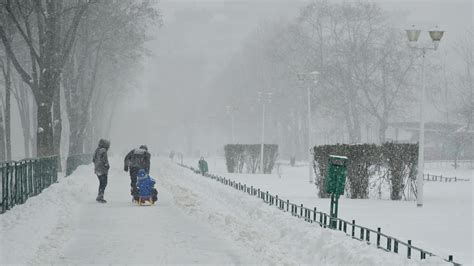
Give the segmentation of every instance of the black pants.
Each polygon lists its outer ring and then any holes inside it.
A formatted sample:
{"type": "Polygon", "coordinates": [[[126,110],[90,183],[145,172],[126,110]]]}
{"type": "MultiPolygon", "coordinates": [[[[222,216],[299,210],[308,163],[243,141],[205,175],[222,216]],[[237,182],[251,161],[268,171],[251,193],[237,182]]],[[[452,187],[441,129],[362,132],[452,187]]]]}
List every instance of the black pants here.
{"type": "Polygon", "coordinates": [[[108,178],[107,174],[102,175],[98,176],[99,182],[99,194],[102,194],[103,196],[106,186],[107,186],[107,182],[108,178]]]}
{"type": "Polygon", "coordinates": [[[131,167],[129,170],[131,182],[130,184],[131,188],[131,195],[134,196],[138,196],[137,181],[137,176],[139,169],[134,167],[131,167]]]}

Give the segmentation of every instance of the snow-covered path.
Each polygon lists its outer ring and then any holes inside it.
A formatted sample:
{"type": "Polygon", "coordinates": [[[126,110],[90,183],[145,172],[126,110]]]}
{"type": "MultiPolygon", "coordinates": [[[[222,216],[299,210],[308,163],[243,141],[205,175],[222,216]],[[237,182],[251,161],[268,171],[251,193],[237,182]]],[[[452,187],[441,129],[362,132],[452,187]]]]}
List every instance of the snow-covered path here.
{"type": "Polygon", "coordinates": [[[105,205],[91,203],[86,205],[81,214],[82,218],[77,227],[77,233],[61,258],[60,263],[86,263],[90,264],[101,263],[139,263],[154,264],[187,263],[245,263],[243,255],[238,253],[238,249],[233,248],[232,244],[221,239],[213,233],[208,226],[196,223],[178,211],[170,194],[163,189],[160,192],[160,201],[159,206],[147,207],[137,207],[130,204],[127,196],[123,196],[123,191],[119,191],[118,186],[114,186],[109,192],[109,203],[105,205]]]}
{"type": "MultiPolygon", "coordinates": [[[[110,171],[109,184],[106,190],[107,204],[99,204],[94,200],[97,181],[91,176],[81,174],[86,171],[79,170],[80,174],[75,174],[67,179],[79,179],[89,187],[82,190],[82,198],[76,206],[66,206],[58,205],[57,208],[76,208],[75,213],[57,213],[61,215],[68,215],[69,219],[60,222],[50,231],[41,230],[49,225],[40,226],[36,232],[29,232],[29,234],[37,233],[43,236],[35,253],[28,246],[28,235],[18,235],[13,241],[18,243],[25,242],[25,246],[2,240],[1,245],[0,264],[7,263],[13,263],[46,264],[50,263],[69,264],[177,264],[211,264],[215,263],[238,264],[250,263],[249,256],[230,241],[214,233],[209,225],[202,223],[198,223],[178,208],[172,195],[163,187],[159,187],[159,203],[154,206],[146,206],[142,207],[132,204],[129,194],[129,179],[126,172],[119,171],[118,160],[110,171]]],[[[25,216],[19,219],[34,219],[25,213],[21,213],[14,209],[9,214],[25,216]]],[[[2,222],[3,235],[7,235],[10,226],[2,222]]],[[[28,210],[26,204],[17,209],[28,210]]],[[[20,233],[24,230],[18,228],[11,228],[20,233]]],[[[31,198],[28,203],[32,204],[35,198],[31,198]]],[[[45,191],[43,197],[49,193],[54,191],[45,191]]],[[[79,184],[68,184],[74,186],[79,186],[79,184]]],[[[57,190],[53,185],[52,190],[57,190]]],[[[23,227],[29,227],[26,223],[23,227]]],[[[68,198],[63,200],[72,200],[68,198]]]]}
{"type": "MultiPolygon", "coordinates": [[[[291,216],[267,205],[260,200],[195,174],[164,159],[153,158],[151,175],[157,179],[159,202],[157,206],[139,207],[131,203],[129,192],[129,177],[121,169],[121,159],[111,160],[112,168],[109,174],[109,184],[106,191],[107,204],[99,204],[94,201],[98,182],[90,166],[82,166],[70,177],[60,179],[59,184],[55,184],[36,197],[0,216],[0,265],[11,264],[159,264],[217,264],[336,265],[418,265],[419,261],[406,259],[401,255],[386,253],[362,242],[352,240],[342,233],[324,229],[291,216]]],[[[428,265],[444,264],[440,259],[431,258],[424,262],[428,265]]]]}

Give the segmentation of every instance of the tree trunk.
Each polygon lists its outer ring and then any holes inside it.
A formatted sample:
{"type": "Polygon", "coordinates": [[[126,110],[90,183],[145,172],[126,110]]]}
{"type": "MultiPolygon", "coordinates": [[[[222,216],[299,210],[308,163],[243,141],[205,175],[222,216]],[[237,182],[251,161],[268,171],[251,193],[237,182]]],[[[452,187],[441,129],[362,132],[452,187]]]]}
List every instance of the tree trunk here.
{"type": "Polygon", "coordinates": [[[112,103],[112,107],[109,115],[107,121],[107,127],[105,129],[105,134],[106,138],[110,139],[110,132],[112,125],[112,121],[114,117],[115,113],[115,111],[117,103],[117,99],[115,99],[112,103]]]}
{"type": "MultiPolygon", "coordinates": [[[[30,133],[31,153],[31,157],[36,157],[38,156],[37,149],[37,134],[32,130],[38,128],[38,124],[37,119],[30,119],[31,123],[30,126],[30,133]]],[[[31,102],[31,109],[32,111],[31,116],[32,118],[36,118],[37,116],[37,105],[35,100],[33,99],[31,102]]]]}
{"type": "Polygon", "coordinates": [[[20,112],[20,117],[23,131],[24,143],[24,154],[26,158],[31,157],[30,148],[31,129],[30,99],[24,84],[21,80],[17,80],[18,87],[16,86],[19,97],[17,100],[17,104],[20,112]]]}
{"type": "Polygon", "coordinates": [[[60,92],[60,88],[59,79],[54,81],[54,88],[53,113],[53,141],[54,155],[58,155],[59,159],[57,160],[58,164],[58,171],[62,171],[61,162],[61,140],[62,122],[61,115],[60,92]]]}
{"type": "Polygon", "coordinates": [[[5,134],[6,144],[5,142],[6,148],[6,159],[7,161],[11,160],[12,156],[11,155],[11,88],[12,90],[11,81],[11,67],[10,60],[7,56],[6,63],[6,70],[4,78],[5,80],[6,97],[5,102],[6,100],[5,113],[5,134]]]}
{"type": "MultiPolygon", "coordinates": [[[[52,81],[53,85],[52,89],[54,90],[53,109],[53,142],[54,154],[58,156],[58,171],[62,171],[61,160],[61,139],[62,129],[61,106],[61,91],[60,79],[62,70],[59,69],[61,58],[56,52],[52,57],[54,61],[53,64],[55,66],[53,75],[54,77],[52,81]]],[[[60,39],[62,27],[61,26],[61,15],[63,8],[63,0],[56,1],[55,6],[47,8],[56,12],[55,17],[52,22],[54,33],[51,40],[53,44],[54,49],[61,52],[61,43],[60,39]]]]}
{"type": "MultiPolygon", "coordinates": [[[[41,97],[37,104],[37,156],[40,157],[49,156],[54,154],[53,143],[52,113],[51,111],[52,103],[52,95],[50,96],[45,96],[41,97]]],[[[39,91],[43,93],[47,90],[43,89],[39,91]]],[[[46,83],[45,81],[41,83],[46,83]]]]}
{"type": "Polygon", "coordinates": [[[83,132],[84,130],[77,120],[77,115],[73,115],[69,117],[71,117],[69,135],[69,149],[68,156],[78,155],[79,154],[83,154],[84,152],[84,136],[83,132]]]}
{"type": "Polygon", "coordinates": [[[0,162],[5,161],[6,161],[6,153],[5,140],[5,136],[3,116],[3,103],[0,110],[0,162]]]}

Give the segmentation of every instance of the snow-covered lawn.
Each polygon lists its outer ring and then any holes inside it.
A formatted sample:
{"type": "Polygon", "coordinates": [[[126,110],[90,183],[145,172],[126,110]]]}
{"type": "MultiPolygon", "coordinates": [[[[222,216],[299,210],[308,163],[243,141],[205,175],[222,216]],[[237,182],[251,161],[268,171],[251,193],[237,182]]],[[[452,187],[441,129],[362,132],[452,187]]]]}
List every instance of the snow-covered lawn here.
{"type": "MultiPolygon", "coordinates": [[[[455,261],[472,264],[473,245],[472,245],[474,221],[472,196],[473,184],[472,180],[468,182],[424,182],[425,200],[423,208],[417,208],[414,201],[398,201],[369,199],[368,200],[341,198],[339,202],[339,217],[348,220],[354,219],[356,223],[373,229],[380,227],[384,233],[403,240],[412,240],[412,244],[423,248],[446,258],[450,255],[454,255],[455,261]]],[[[330,200],[318,198],[316,188],[308,183],[308,167],[303,165],[296,167],[285,165],[280,165],[281,179],[275,172],[271,175],[229,174],[226,170],[224,158],[208,158],[210,172],[256,187],[297,204],[301,203],[310,208],[316,207],[329,214],[330,200]]],[[[452,169],[448,166],[428,165],[425,172],[432,174],[471,179],[473,170],[468,168],[452,169]]],[[[183,163],[197,167],[197,159],[185,159],[183,163]]]]}
{"type": "MultiPolygon", "coordinates": [[[[98,183],[90,165],[81,167],[70,177],[61,179],[38,196],[28,199],[27,203],[16,207],[0,216],[0,265],[11,264],[145,264],[278,264],[295,265],[300,264],[323,265],[418,265],[419,261],[406,259],[402,256],[384,252],[361,242],[352,240],[340,232],[324,229],[291,216],[267,205],[260,200],[195,174],[164,159],[153,158],[151,174],[158,180],[159,202],[157,206],[139,207],[131,203],[129,193],[129,177],[122,170],[122,158],[113,158],[111,162],[112,168],[109,174],[109,184],[106,191],[107,204],[99,204],[94,201],[98,183]]],[[[423,265],[444,264],[440,259],[430,258],[423,265]]]]}

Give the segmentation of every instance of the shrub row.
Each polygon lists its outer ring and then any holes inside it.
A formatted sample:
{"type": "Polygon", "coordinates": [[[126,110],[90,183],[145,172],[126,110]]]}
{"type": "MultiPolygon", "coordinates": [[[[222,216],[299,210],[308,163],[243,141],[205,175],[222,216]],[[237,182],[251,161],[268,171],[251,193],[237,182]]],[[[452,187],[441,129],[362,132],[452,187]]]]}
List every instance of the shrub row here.
{"type": "MultiPolygon", "coordinates": [[[[261,144],[228,144],[224,146],[227,170],[230,173],[243,173],[245,168],[246,173],[255,173],[261,168],[261,164],[260,160],[261,156],[261,144]]],[[[268,174],[272,172],[275,162],[278,156],[278,145],[274,144],[264,144],[264,152],[263,165],[264,173],[268,174]]]]}
{"type": "Polygon", "coordinates": [[[348,173],[346,187],[346,191],[351,198],[368,198],[369,192],[369,183],[372,178],[380,177],[383,182],[387,183],[390,189],[390,198],[393,200],[401,200],[407,185],[411,185],[416,176],[416,170],[418,155],[418,144],[385,143],[381,145],[367,144],[348,145],[344,144],[316,146],[313,149],[314,159],[316,163],[314,166],[317,178],[316,181],[319,196],[323,198],[329,196],[325,189],[325,180],[329,155],[337,155],[349,157],[348,173]]]}

